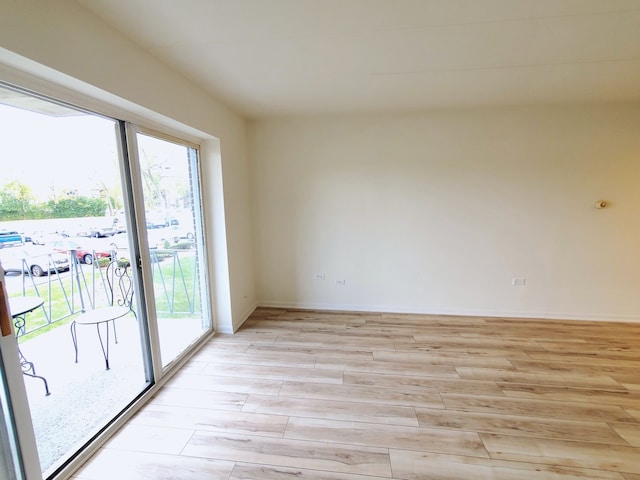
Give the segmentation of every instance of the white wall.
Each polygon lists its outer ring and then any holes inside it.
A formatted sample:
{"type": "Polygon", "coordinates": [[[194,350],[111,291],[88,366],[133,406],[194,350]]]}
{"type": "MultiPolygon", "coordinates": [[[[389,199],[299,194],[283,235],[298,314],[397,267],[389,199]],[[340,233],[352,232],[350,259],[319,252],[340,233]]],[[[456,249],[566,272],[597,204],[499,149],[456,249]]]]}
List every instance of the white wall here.
{"type": "Polygon", "coordinates": [[[10,81],[77,104],[202,143],[205,210],[210,251],[213,255],[212,286],[219,330],[230,331],[240,325],[256,303],[253,269],[246,146],[246,126],[244,120],[224,105],[152,57],[73,2],[56,2],[40,0],[0,0],[0,80],[10,81]]]}
{"type": "Polygon", "coordinates": [[[274,119],[254,122],[250,128],[250,142],[258,300],[261,305],[406,312],[591,319],[640,319],[640,106],[561,106],[438,112],[399,116],[274,119]],[[596,210],[593,204],[602,198],[610,202],[610,208],[596,210]],[[526,277],[525,287],[512,287],[512,277],[526,277]],[[316,280],[316,274],[325,274],[325,280],[316,280]],[[336,286],[336,280],[345,280],[345,286],[336,286]]]}

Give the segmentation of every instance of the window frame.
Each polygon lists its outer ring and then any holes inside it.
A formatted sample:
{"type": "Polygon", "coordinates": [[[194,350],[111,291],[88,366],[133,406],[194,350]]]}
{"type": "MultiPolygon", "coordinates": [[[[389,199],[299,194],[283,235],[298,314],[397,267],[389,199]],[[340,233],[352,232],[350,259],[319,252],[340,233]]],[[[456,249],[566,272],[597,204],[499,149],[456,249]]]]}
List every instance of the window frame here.
{"type": "MultiPolygon", "coordinates": [[[[216,323],[212,284],[209,273],[211,251],[207,251],[205,205],[203,196],[201,163],[202,153],[201,143],[209,139],[193,136],[196,131],[170,119],[125,102],[132,109],[124,109],[116,105],[120,100],[110,103],[74,91],[61,89],[53,83],[19,73],[16,81],[16,72],[0,61],[0,86],[67,108],[108,119],[116,124],[116,134],[126,215],[131,230],[130,247],[136,262],[142,267],[136,270],[136,300],[146,312],[144,326],[141,330],[141,340],[145,354],[145,374],[149,380],[149,385],[88,444],[67,462],[52,474],[51,478],[65,477],[73,472],[93,454],[151,398],[199,349],[215,332],[216,323]],[[197,213],[200,219],[195,225],[200,231],[204,266],[202,292],[206,299],[203,303],[203,315],[207,315],[209,327],[203,335],[163,370],[160,359],[160,350],[155,309],[149,293],[152,287],[149,250],[142,246],[147,245],[145,217],[141,178],[135,136],[137,132],[163,139],[194,149],[197,153],[197,213]],[[137,287],[144,285],[145,291],[137,287]]],[[[11,379],[7,383],[13,400],[7,406],[12,423],[6,429],[10,435],[17,434],[18,456],[27,478],[36,478],[36,471],[41,476],[35,438],[32,432],[30,413],[28,407],[14,408],[16,397],[26,399],[23,385],[20,393],[21,371],[19,375],[10,374],[11,379]]]]}

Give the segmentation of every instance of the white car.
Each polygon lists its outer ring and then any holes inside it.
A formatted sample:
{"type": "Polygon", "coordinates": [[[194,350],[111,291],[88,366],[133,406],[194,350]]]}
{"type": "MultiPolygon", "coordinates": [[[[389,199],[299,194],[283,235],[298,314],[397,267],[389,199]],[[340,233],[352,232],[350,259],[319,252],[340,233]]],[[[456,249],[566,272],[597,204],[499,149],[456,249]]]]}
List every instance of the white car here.
{"type": "Polygon", "coordinates": [[[57,252],[53,252],[49,249],[42,247],[32,246],[34,247],[23,247],[3,248],[0,252],[0,261],[5,272],[26,273],[36,276],[43,276],[49,273],[69,270],[70,266],[69,255],[57,252]]]}

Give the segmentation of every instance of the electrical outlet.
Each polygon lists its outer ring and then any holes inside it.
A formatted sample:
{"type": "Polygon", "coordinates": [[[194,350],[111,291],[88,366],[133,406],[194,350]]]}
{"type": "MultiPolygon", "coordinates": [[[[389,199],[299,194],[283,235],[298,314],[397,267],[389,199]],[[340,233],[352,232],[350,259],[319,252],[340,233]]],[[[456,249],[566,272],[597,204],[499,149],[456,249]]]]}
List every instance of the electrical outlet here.
{"type": "Polygon", "coordinates": [[[324,281],[326,279],[325,274],[321,273],[316,273],[315,276],[315,280],[320,280],[324,281]]]}
{"type": "Polygon", "coordinates": [[[526,282],[526,278],[524,277],[513,277],[512,282],[512,286],[525,286],[526,282]]]}
{"type": "Polygon", "coordinates": [[[337,280],[336,281],[336,285],[341,286],[345,286],[346,282],[344,279],[339,279],[337,280]]]}

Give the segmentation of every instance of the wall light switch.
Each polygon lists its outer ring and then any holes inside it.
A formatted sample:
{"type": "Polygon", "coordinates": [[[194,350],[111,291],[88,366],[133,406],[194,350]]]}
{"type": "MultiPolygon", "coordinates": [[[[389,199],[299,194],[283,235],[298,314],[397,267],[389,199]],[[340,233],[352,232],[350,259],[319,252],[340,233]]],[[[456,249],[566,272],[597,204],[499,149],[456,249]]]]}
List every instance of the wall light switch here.
{"type": "Polygon", "coordinates": [[[524,277],[513,277],[512,282],[512,286],[525,286],[526,282],[526,278],[524,277]]]}

